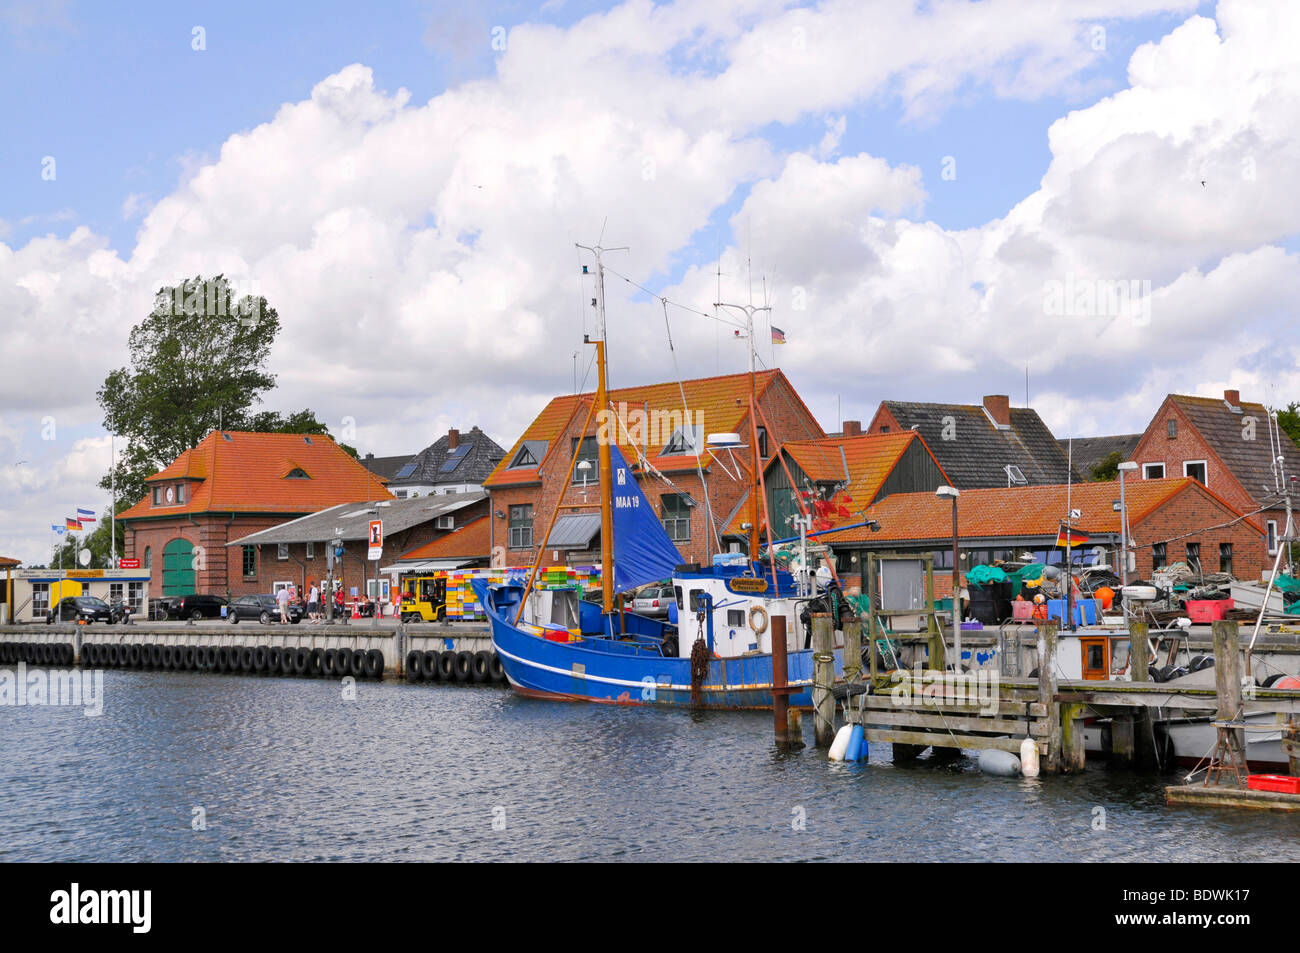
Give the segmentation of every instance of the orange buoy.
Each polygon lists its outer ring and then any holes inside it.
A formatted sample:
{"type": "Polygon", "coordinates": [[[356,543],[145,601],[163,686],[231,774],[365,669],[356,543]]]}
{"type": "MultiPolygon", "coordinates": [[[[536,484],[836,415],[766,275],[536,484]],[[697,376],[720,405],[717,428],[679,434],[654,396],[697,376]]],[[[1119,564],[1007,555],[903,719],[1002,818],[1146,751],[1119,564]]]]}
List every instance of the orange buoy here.
{"type": "Polygon", "coordinates": [[[1093,594],[1095,598],[1100,599],[1103,610],[1107,610],[1111,608],[1115,595],[1114,590],[1106,586],[1102,586],[1095,590],[1093,594]]]}

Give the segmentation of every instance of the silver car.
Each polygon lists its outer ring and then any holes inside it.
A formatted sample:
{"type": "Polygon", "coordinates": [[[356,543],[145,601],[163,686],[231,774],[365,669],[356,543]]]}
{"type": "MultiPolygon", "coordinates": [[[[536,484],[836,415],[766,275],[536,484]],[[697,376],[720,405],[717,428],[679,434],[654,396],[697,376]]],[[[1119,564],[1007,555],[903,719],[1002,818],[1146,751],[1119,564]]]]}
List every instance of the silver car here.
{"type": "Polygon", "coordinates": [[[670,586],[660,587],[652,586],[640,591],[631,602],[631,610],[638,614],[650,617],[661,618],[667,618],[669,610],[669,603],[674,600],[674,589],[670,586]]]}

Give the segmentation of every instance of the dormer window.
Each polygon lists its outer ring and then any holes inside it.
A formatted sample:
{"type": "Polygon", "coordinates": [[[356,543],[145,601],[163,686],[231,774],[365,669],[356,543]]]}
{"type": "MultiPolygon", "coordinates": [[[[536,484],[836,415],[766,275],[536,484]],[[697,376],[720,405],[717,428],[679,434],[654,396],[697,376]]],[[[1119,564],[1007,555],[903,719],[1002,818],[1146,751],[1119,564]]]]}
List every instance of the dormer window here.
{"type": "Polygon", "coordinates": [[[698,455],[703,444],[704,440],[701,427],[680,427],[673,433],[663,450],[662,455],[666,456],[687,455],[698,455]]]}
{"type": "Polygon", "coordinates": [[[310,479],[309,475],[301,468],[295,467],[288,472],[285,476],[286,479],[310,479]]]}

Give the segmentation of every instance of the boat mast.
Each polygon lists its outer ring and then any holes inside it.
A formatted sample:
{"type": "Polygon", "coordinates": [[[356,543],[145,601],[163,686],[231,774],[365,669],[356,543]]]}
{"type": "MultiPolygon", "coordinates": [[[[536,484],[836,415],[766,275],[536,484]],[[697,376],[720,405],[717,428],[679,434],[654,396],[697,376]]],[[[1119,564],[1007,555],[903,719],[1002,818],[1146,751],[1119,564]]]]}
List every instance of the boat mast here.
{"type": "MultiPolygon", "coordinates": [[[[612,500],[612,463],[609,442],[598,438],[598,478],[600,486],[602,591],[603,613],[608,614],[614,610],[612,500]]],[[[596,294],[597,314],[596,337],[597,388],[594,405],[598,413],[608,411],[606,344],[606,313],[602,253],[607,250],[627,250],[626,247],[609,249],[599,246],[583,246],[577,246],[592,252],[596,262],[596,294]]],[[[617,431],[613,430],[609,439],[617,439],[617,431]]],[[[583,436],[579,437],[579,448],[583,436]]]]}
{"type": "MultiPolygon", "coordinates": [[[[757,431],[756,368],[756,347],[754,339],[754,313],[762,311],[771,311],[770,306],[739,305],[715,301],[715,307],[724,307],[736,309],[745,315],[750,385],[749,412],[751,457],[753,465],[751,474],[750,503],[749,557],[751,561],[759,560],[759,535],[758,524],[760,481],[762,462],[757,431]]],[[[775,538],[769,525],[769,539],[775,538]]]]}

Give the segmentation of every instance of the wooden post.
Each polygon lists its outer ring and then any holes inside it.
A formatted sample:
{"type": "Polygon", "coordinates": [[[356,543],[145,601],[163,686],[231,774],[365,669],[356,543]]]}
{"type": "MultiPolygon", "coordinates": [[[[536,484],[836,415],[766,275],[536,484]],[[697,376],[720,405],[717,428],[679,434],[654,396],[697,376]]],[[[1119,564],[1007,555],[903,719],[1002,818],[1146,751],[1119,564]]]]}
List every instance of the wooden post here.
{"type": "Polygon", "coordinates": [[[1288,755],[1290,776],[1300,777],[1300,723],[1295,714],[1291,714],[1286,723],[1286,727],[1283,732],[1283,746],[1288,755]]]}
{"type": "Polygon", "coordinates": [[[1136,720],[1133,715],[1121,714],[1111,718],[1110,725],[1110,736],[1111,740],[1110,757],[1113,764],[1129,766],[1134,763],[1136,746],[1135,733],[1136,720]]]}
{"type": "Polygon", "coordinates": [[[812,697],[815,719],[815,742],[820,747],[829,747],[834,739],[834,699],[832,692],[834,676],[833,653],[833,621],[829,613],[813,613],[812,618],[812,646],[814,665],[812,697]]]}
{"type": "MultiPolygon", "coordinates": [[[[1242,686],[1238,623],[1234,621],[1222,620],[1212,623],[1213,640],[1215,660],[1216,689],[1218,704],[1216,719],[1220,721],[1233,721],[1242,714],[1242,686]]],[[[1244,753],[1244,730],[1234,729],[1237,743],[1244,753]]]]}
{"type": "Polygon", "coordinates": [[[942,633],[935,614],[933,567],[932,558],[926,557],[926,600],[928,608],[927,618],[928,646],[928,667],[933,670],[942,672],[946,670],[945,649],[942,633]]]}
{"type": "Polygon", "coordinates": [[[771,651],[773,671],[772,685],[774,738],[779,745],[789,743],[788,721],[789,697],[787,693],[788,679],[787,634],[787,621],[785,615],[773,614],[770,621],[771,633],[771,651]]]}
{"type": "MultiPolygon", "coordinates": [[[[1155,749],[1153,741],[1153,725],[1150,709],[1144,706],[1133,710],[1132,724],[1132,744],[1131,759],[1139,768],[1147,768],[1155,763],[1155,749]]],[[[1150,661],[1149,624],[1131,618],[1129,623],[1130,643],[1130,681],[1135,682],[1150,682],[1150,661]]]]}
{"type": "Polygon", "coordinates": [[[868,618],[867,622],[869,647],[870,683],[875,688],[879,671],[878,642],[879,635],[877,617],[875,611],[876,602],[875,585],[875,580],[877,562],[876,555],[872,553],[867,555],[867,598],[868,618]]]}
{"type": "Polygon", "coordinates": [[[862,626],[859,620],[844,623],[843,630],[845,642],[843,667],[847,684],[862,684],[862,668],[861,664],[862,646],[862,626]]]}
{"type": "Polygon", "coordinates": [[[1049,730],[1047,755],[1042,766],[1045,773],[1058,773],[1062,762],[1062,717],[1061,706],[1053,700],[1057,694],[1056,651],[1058,628],[1054,622],[1046,622],[1039,625],[1038,652],[1038,687],[1039,703],[1045,706],[1048,714],[1049,730]]]}
{"type": "Polygon", "coordinates": [[[1085,769],[1084,721],[1087,713],[1087,706],[1081,703],[1062,704],[1060,718],[1060,728],[1062,736],[1063,770],[1067,773],[1082,773],[1085,769]]]}

